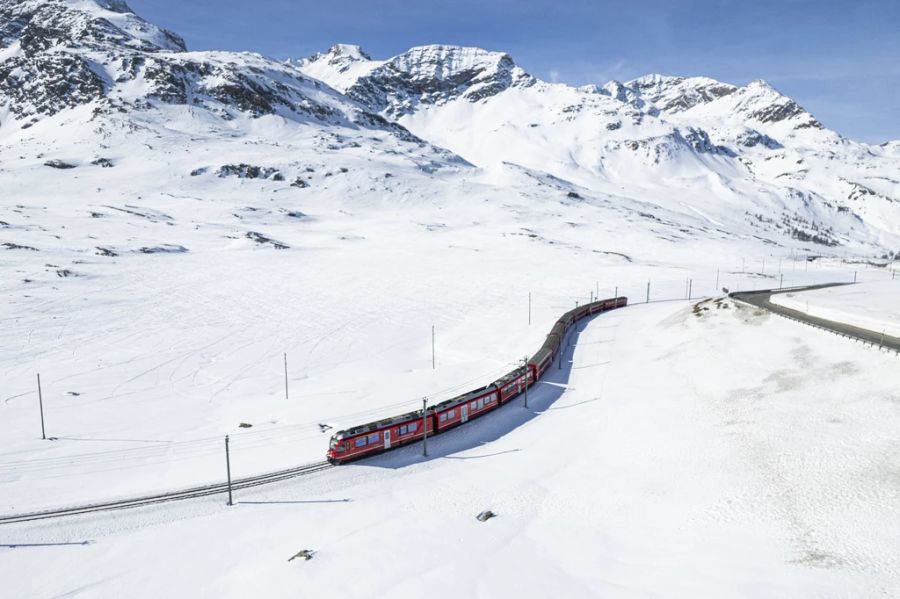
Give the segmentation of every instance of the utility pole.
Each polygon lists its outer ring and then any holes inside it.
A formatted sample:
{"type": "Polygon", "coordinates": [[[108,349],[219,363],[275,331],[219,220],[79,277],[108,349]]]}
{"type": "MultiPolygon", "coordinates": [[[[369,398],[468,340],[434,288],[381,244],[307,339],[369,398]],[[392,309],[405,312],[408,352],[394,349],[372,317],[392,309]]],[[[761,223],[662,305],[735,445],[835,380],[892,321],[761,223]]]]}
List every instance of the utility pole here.
{"type": "Polygon", "coordinates": [[[720,288],[719,285],[720,274],[720,271],[721,270],[717,269],[716,282],[715,287],[715,291],[717,294],[720,288]]]}
{"type": "Polygon", "coordinates": [[[432,365],[433,371],[435,368],[435,327],[436,326],[432,325],[432,336],[431,334],[432,340],[432,365]]]}
{"type": "Polygon", "coordinates": [[[854,271],[854,277],[853,282],[856,283],[857,281],[857,273],[858,272],[854,271]]]}
{"type": "Polygon", "coordinates": [[[692,279],[689,279],[688,292],[688,300],[690,300],[692,295],[692,279]]]}
{"type": "Polygon", "coordinates": [[[42,402],[42,393],[39,372],[37,375],[37,380],[39,399],[39,406],[41,422],[42,434],[42,439],[46,440],[45,428],[43,411],[42,402]]]}
{"type": "Polygon", "coordinates": [[[228,505],[231,506],[233,505],[232,496],[232,486],[230,468],[229,436],[227,434],[225,437],[226,465],[227,471],[228,499],[228,505]]]}
{"type": "Polygon", "coordinates": [[[284,373],[285,395],[286,400],[289,398],[288,381],[287,358],[287,355],[288,354],[284,353],[284,373]]]}
{"type": "Polygon", "coordinates": [[[780,276],[780,280],[779,289],[782,289],[783,287],[783,273],[781,273],[780,276]]]}
{"type": "Polygon", "coordinates": [[[646,303],[649,303],[650,291],[650,280],[648,280],[646,296],[646,303]]]}
{"type": "Polygon", "coordinates": [[[532,311],[531,307],[532,303],[531,292],[529,292],[528,295],[528,324],[531,325],[532,319],[532,311]]]}
{"type": "Polygon", "coordinates": [[[742,274],[746,273],[745,272],[745,258],[742,257],[742,274]]]}
{"type": "Polygon", "coordinates": [[[528,406],[528,359],[526,355],[522,360],[525,371],[525,378],[524,401],[524,406],[527,410],[528,406]]]}
{"type": "Polygon", "coordinates": [[[615,289],[614,294],[614,298],[617,298],[618,296],[618,286],[616,286],[615,289]]]}
{"type": "Polygon", "coordinates": [[[423,457],[427,457],[427,396],[423,398],[423,417],[422,421],[423,431],[423,457]]]}

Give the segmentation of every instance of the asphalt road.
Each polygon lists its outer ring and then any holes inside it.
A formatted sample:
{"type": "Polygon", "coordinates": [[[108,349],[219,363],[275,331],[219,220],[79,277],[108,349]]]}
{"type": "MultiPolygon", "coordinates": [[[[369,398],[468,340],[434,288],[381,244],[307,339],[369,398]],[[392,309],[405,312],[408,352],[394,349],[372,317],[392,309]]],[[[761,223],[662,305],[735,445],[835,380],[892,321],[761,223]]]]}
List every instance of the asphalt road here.
{"type": "Polygon", "coordinates": [[[884,336],[879,332],[861,328],[848,324],[812,316],[801,311],[791,309],[771,302],[771,296],[780,293],[807,291],[846,284],[848,283],[833,283],[802,287],[796,287],[787,289],[733,292],[729,295],[737,300],[768,310],[772,312],[846,337],[891,349],[900,353],[900,337],[884,336]]]}

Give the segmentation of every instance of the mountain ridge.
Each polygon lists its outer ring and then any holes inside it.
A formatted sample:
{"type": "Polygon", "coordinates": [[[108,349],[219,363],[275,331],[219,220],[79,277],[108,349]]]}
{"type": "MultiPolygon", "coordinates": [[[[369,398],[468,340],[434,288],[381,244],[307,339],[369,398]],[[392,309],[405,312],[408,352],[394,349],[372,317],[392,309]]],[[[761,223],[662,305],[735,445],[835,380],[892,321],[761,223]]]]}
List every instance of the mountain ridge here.
{"type": "MultiPolygon", "coordinates": [[[[101,158],[112,131],[145,130],[160,140],[183,135],[211,147],[237,139],[268,148],[266,165],[237,156],[234,164],[196,164],[184,172],[275,173],[308,186],[295,157],[278,145],[298,145],[342,163],[345,157],[367,154],[378,164],[406,163],[417,174],[459,170],[460,181],[474,175],[501,187],[507,181],[566,182],[562,187],[580,196],[630,198],[694,220],[698,213],[738,229],[749,225],[774,238],[824,238],[817,231],[832,230],[828,243],[891,247],[900,234],[898,143],[875,146],[854,142],[828,129],[800,105],[760,79],[741,87],[705,77],[649,75],[628,81],[576,87],[540,80],[518,65],[508,53],[477,48],[437,44],[418,46],[386,59],[374,59],[359,46],[343,43],[308,58],[280,61],[253,53],[189,51],[181,37],[142,20],[121,0],[0,1],[0,123],[0,159],[15,154],[64,160],[70,143],[62,131],[78,131],[79,144],[101,158]],[[509,168],[543,175],[520,177],[509,168]],[[752,215],[781,215],[764,221],[752,215]]],[[[380,167],[367,167],[368,178],[382,186],[380,167]]]]}

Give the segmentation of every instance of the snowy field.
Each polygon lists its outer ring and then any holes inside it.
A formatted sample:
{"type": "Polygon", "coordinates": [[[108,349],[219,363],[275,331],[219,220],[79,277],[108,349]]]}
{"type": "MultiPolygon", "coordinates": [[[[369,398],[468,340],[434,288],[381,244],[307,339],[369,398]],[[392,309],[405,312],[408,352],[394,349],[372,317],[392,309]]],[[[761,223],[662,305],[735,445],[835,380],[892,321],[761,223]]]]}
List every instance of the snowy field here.
{"type": "MultiPolygon", "coordinates": [[[[97,174],[97,184],[115,185],[117,190],[77,207],[66,204],[15,204],[6,211],[11,222],[28,222],[7,238],[39,251],[9,250],[0,256],[4,270],[0,365],[4,374],[0,422],[1,512],[14,512],[221,480],[223,435],[231,433],[236,477],[322,460],[330,433],[339,428],[420,407],[423,395],[435,402],[490,382],[538,347],[555,319],[576,303],[620,293],[634,301],[655,300],[714,294],[719,288],[760,288],[784,285],[848,279],[851,275],[839,262],[819,260],[811,264],[763,254],[757,245],[697,230],[691,244],[666,238],[686,225],[628,229],[629,210],[601,200],[559,201],[559,194],[504,196],[478,173],[476,179],[452,182],[468,195],[422,199],[412,194],[431,190],[407,176],[377,202],[354,191],[369,179],[352,171],[314,196],[271,183],[213,187],[191,180],[178,198],[167,192],[130,191],[128,182],[97,174]],[[36,374],[42,382],[48,442],[40,439],[36,374]],[[282,251],[245,238],[247,228],[290,246],[282,251]],[[164,245],[188,247],[188,252],[145,254],[132,248],[164,245]],[[431,326],[435,326],[436,368],[431,367],[431,326]],[[97,255],[96,246],[116,249],[117,257],[97,255]],[[289,399],[284,394],[284,353],[287,357],[289,399]],[[528,294],[532,296],[532,325],[528,325],[528,294]],[[114,209],[123,208],[151,216],[140,217],[114,209]]],[[[6,174],[7,179],[29,180],[30,197],[52,197],[55,176],[38,181],[27,172],[6,174]]]]}
{"type": "Polygon", "coordinates": [[[808,292],[780,294],[772,297],[774,303],[815,316],[849,324],[876,332],[883,332],[889,336],[900,337],[900,280],[886,280],[862,283],[856,285],[827,288],[808,292]]]}
{"type": "Polygon", "coordinates": [[[232,509],[221,498],[52,522],[4,527],[0,576],[10,597],[284,596],[575,597],[827,597],[896,596],[900,591],[900,524],[896,517],[899,456],[895,439],[900,421],[897,358],[846,342],[833,335],[730,303],[673,301],[638,305],[594,318],[572,337],[573,357],[532,392],[527,411],[520,400],[460,430],[432,439],[429,459],[422,462],[419,446],[264,489],[240,492],[232,509]],[[303,548],[316,551],[312,561],[287,560],[303,548]],[[486,508],[499,514],[483,524],[473,517],[486,508]],[[21,576],[52,569],[54,576],[21,576]]]}

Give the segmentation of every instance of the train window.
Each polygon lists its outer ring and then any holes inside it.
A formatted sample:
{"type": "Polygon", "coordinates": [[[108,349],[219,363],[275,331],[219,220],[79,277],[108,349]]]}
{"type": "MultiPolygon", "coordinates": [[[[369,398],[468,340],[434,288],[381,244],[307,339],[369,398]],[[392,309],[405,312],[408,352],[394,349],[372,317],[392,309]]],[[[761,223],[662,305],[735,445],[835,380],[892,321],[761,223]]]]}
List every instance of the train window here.
{"type": "Polygon", "coordinates": [[[407,434],[408,430],[408,429],[407,425],[403,425],[399,427],[399,434],[402,435],[407,434]]]}
{"type": "Polygon", "coordinates": [[[414,433],[417,429],[417,422],[413,422],[408,425],[408,430],[410,433],[414,433]]]}
{"type": "Polygon", "coordinates": [[[367,442],[371,444],[373,443],[377,443],[379,439],[379,433],[375,432],[377,433],[370,434],[368,437],[368,441],[367,442]]]}
{"type": "Polygon", "coordinates": [[[366,437],[361,437],[356,439],[355,438],[354,443],[355,447],[360,447],[364,446],[368,444],[368,441],[366,437]]]}
{"type": "Polygon", "coordinates": [[[445,422],[447,419],[447,413],[441,413],[439,418],[440,422],[445,422]]]}
{"type": "Polygon", "coordinates": [[[470,409],[473,410],[475,410],[478,406],[478,402],[474,401],[472,401],[470,405],[470,409]]]}
{"type": "Polygon", "coordinates": [[[455,410],[451,409],[448,413],[448,418],[454,418],[455,416],[455,410]]]}

